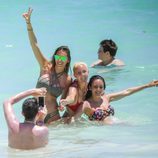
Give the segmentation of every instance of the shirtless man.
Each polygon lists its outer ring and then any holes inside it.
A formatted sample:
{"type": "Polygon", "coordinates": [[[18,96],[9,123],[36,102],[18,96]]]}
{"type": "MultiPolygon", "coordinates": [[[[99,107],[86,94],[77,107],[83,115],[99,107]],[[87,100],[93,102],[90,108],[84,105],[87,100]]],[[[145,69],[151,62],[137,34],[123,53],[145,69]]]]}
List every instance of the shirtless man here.
{"type": "Polygon", "coordinates": [[[115,57],[117,50],[117,46],[115,42],[110,39],[111,40],[106,40],[108,39],[104,40],[100,42],[100,46],[98,52],[98,58],[99,60],[94,63],[93,63],[91,67],[102,66],[123,66],[125,65],[124,62],[119,59],[116,59],[115,57]]]}
{"type": "Polygon", "coordinates": [[[26,97],[31,96],[29,95],[36,96],[43,96],[47,93],[45,88],[41,88],[39,89],[31,89],[20,93],[14,96],[7,100],[3,103],[5,117],[8,127],[8,145],[13,148],[22,149],[34,149],[40,147],[44,147],[48,142],[48,129],[44,124],[43,122],[45,117],[47,113],[46,107],[39,107],[38,103],[38,99],[34,97],[32,98],[28,98],[23,102],[22,109],[22,113],[25,119],[23,123],[20,123],[14,112],[13,107],[13,105],[21,100],[26,97]]]}

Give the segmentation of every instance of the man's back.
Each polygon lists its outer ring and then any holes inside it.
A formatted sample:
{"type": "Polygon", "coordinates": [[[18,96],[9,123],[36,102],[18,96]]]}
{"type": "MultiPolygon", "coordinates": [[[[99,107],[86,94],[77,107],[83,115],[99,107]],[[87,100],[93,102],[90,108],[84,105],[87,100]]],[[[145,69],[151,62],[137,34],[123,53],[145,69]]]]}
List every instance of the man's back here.
{"type": "Polygon", "coordinates": [[[43,126],[38,126],[33,123],[20,123],[19,129],[20,130],[16,132],[10,131],[9,132],[9,146],[13,148],[22,149],[34,149],[36,148],[45,146],[48,142],[48,131],[47,127],[43,126]]]}
{"type": "Polygon", "coordinates": [[[13,148],[22,149],[34,149],[36,148],[45,146],[48,142],[48,129],[44,124],[44,119],[47,113],[47,110],[45,105],[40,107],[39,106],[37,98],[34,97],[25,99],[25,100],[22,105],[22,113],[25,118],[24,123],[20,123],[14,112],[13,105],[19,101],[29,96],[41,96],[46,94],[46,89],[44,88],[35,89],[37,88],[33,89],[32,89],[21,92],[5,101],[4,101],[3,105],[5,118],[8,126],[8,132],[9,130],[8,137],[8,145],[13,148]],[[36,121],[38,124],[37,126],[35,123],[36,121]]]}

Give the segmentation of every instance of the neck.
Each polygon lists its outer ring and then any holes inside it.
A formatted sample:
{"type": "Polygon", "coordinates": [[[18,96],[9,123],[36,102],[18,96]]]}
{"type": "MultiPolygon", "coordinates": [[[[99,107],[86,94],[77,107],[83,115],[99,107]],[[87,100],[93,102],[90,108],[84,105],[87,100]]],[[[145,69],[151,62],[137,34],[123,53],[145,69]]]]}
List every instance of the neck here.
{"type": "Polygon", "coordinates": [[[66,68],[60,67],[55,66],[55,72],[58,73],[64,72],[64,69],[66,68]]]}
{"type": "Polygon", "coordinates": [[[93,97],[92,100],[96,103],[100,103],[102,100],[102,98],[98,97],[93,97]]]}
{"type": "Polygon", "coordinates": [[[84,83],[79,83],[80,90],[81,89],[83,89],[87,88],[87,82],[82,82],[84,83]]]}
{"type": "Polygon", "coordinates": [[[110,58],[106,60],[102,60],[103,64],[104,65],[108,65],[112,63],[112,62],[115,58],[114,57],[110,57],[110,58]]]}
{"type": "Polygon", "coordinates": [[[34,120],[25,120],[24,123],[35,124],[34,120]]]}

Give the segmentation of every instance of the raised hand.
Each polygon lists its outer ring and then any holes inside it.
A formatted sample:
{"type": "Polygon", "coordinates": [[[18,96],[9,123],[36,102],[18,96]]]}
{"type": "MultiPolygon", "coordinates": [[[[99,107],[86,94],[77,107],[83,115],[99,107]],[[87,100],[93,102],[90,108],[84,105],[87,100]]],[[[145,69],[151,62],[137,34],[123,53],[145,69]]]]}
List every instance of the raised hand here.
{"type": "Polygon", "coordinates": [[[22,15],[25,19],[26,23],[30,23],[31,17],[31,16],[33,9],[31,8],[29,8],[27,12],[23,13],[23,15],[22,15]]]}
{"type": "Polygon", "coordinates": [[[36,97],[41,96],[45,96],[47,92],[46,88],[36,88],[33,93],[32,95],[36,97]]]}

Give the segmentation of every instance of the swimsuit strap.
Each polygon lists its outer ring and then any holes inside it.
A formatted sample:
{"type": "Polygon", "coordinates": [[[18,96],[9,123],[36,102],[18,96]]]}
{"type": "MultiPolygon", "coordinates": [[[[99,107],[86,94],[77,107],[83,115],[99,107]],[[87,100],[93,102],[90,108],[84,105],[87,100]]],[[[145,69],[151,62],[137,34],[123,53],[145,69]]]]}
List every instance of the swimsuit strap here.
{"type": "Polygon", "coordinates": [[[58,79],[59,78],[65,73],[65,71],[61,71],[63,72],[57,73],[55,71],[55,73],[58,79]]]}
{"type": "Polygon", "coordinates": [[[57,82],[55,83],[58,84],[61,91],[62,90],[59,79],[65,72],[64,71],[62,72],[57,74],[56,72],[52,73],[51,77],[52,75],[51,79],[51,83],[53,86],[53,82],[57,82]]]}

